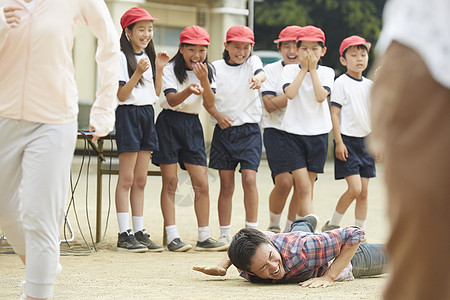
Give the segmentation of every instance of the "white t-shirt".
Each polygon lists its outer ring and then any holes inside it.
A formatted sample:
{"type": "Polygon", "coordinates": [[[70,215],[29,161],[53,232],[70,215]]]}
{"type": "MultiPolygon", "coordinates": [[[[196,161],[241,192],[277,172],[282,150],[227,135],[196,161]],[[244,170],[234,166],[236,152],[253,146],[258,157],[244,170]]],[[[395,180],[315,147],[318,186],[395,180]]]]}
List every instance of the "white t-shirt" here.
{"type": "Polygon", "coordinates": [[[353,78],[347,74],[343,74],[335,81],[331,98],[331,105],[335,105],[341,108],[340,115],[340,132],[345,135],[355,137],[365,137],[371,132],[370,109],[370,90],[373,83],[371,80],[364,77],[357,79],[353,78]]]}
{"type": "MultiPolygon", "coordinates": [[[[187,76],[186,80],[182,83],[179,82],[175,75],[174,70],[174,62],[170,62],[164,67],[163,74],[163,78],[162,89],[165,95],[169,92],[173,92],[177,93],[180,92],[186,88],[192,83],[200,84],[200,81],[192,70],[186,70],[187,76]]],[[[191,95],[178,105],[172,108],[167,101],[166,96],[162,101],[160,106],[164,109],[168,109],[181,112],[193,114],[199,114],[203,104],[203,99],[202,95],[191,94],[191,95]]],[[[210,86],[213,91],[215,90],[215,82],[214,79],[210,86]]]]}
{"type": "Polygon", "coordinates": [[[394,40],[402,44],[411,48],[421,56],[428,68],[434,79],[447,88],[450,88],[450,35],[449,31],[450,25],[450,0],[390,0],[385,5],[383,17],[383,28],[379,39],[377,42],[377,48],[378,52],[384,52],[394,40]]]}
{"type": "MultiPolygon", "coordinates": [[[[257,123],[261,120],[262,110],[262,105],[258,90],[250,89],[249,79],[253,76],[264,69],[260,58],[252,54],[243,64],[237,65],[230,65],[223,59],[215,61],[212,63],[216,71],[216,75],[217,91],[215,101],[215,107],[220,112],[233,120],[232,126],[238,126],[247,123],[257,123]]],[[[217,124],[215,118],[211,117],[212,124],[217,124]]]]}
{"type": "MultiPolygon", "coordinates": [[[[153,80],[153,75],[151,65],[148,70],[144,72],[142,76],[144,84],[139,84],[135,87],[133,89],[128,98],[123,102],[117,100],[119,105],[137,105],[135,106],[151,105],[158,101],[158,96],[156,95],[155,88],[153,80]]],[[[125,54],[121,50],[120,55],[120,66],[118,78],[120,85],[124,85],[128,82],[130,78],[127,67],[127,62],[125,54]]],[[[149,56],[144,52],[135,55],[137,61],[141,60],[141,59],[149,56]]]]}
{"type": "MultiPolygon", "coordinates": [[[[283,60],[281,60],[264,66],[264,71],[266,74],[266,79],[263,83],[261,89],[262,95],[272,95],[276,96],[284,94],[281,79],[281,75],[283,70],[284,64],[283,60]]],[[[262,128],[273,128],[281,130],[281,124],[285,114],[286,106],[273,112],[269,113],[263,108],[262,123],[262,128]]]]}
{"type": "MultiPolygon", "coordinates": [[[[319,103],[316,99],[310,74],[308,71],[295,97],[288,101],[285,114],[282,123],[282,130],[291,133],[301,135],[317,135],[329,133],[332,128],[331,116],[327,100],[319,103]]],[[[332,91],[334,81],[335,73],[332,68],[323,66],[318,66],[317,70],[318,76],[322,86],[332,91]]],[[[292,83],[300,71],[300,65],[296,64],[285,65],[282,74],[282,85],[284,87],[292,83]]]]}

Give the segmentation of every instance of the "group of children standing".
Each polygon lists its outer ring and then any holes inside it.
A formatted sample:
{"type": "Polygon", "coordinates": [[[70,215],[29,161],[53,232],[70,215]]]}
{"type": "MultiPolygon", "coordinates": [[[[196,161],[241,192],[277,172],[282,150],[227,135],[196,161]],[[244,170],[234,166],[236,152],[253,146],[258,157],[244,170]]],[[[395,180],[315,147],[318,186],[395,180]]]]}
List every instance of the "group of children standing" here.
{"type": "Polygon", "coordinates": [[[208,63],[209,32],[198,26],[188,26],[181,32],[178,52],[171,60],[166,52],[156,54],[152,40],[154,18],[144,9],[135,6],[122,15],[121,58],[118,97],[119,105],[116,111],[116,138],[119,156],[119,176],[116,191],[116,207],[119,226],[118,249],[132,252],[163,251],[163,247],[153,242],[144,228],[143,215],[144,191],[150,159],[161,169],[162,180],[161,203],[168,249],[177,252],[189,251],[192,247],[181,239],[176,228],[174,199],[177,186],[177,164],[189,173],[195,195],[194,205],[198,227],[197,251],[225,251],[231,240],[231,217],[236,167],[240,163],[246,218],[244,226],[257,229],[258,197],[256,175],[261,157],[263,139],[274,186],[269,198],[270,216],[269,231],[280,232],[280,217],[290,190],[294,189],[284,231],[289,231],[291,223],[297,218],[313,212],[312,200],[314,183],[318,173],[323,173],[328,147],[328,134],[332,129],[335,137],[336,179],[346,178],[349,188],[341,197],[331,220],[324,226],[323,230],[337,228],[341,218],[352,201],[356,199],[356,225],[364,228],[367,210],[367,187],[369,178],[375,176],[374,161],[365,148],[364,139],[370,132],[368,93],[372,82],[361,75],[367,66],[370,44],[356,35],[344,40],[340,49],[342,63],[348,71],[334,82],[335,70],[319,65],[320,59],[326,53],[325,36],[322,30],[313,26],[287,26],[275,41],[284,59],[263,67],[261,60],[252,54],[255,33],[244,25],[233,26],[227,31],[223,59],[208,63]],[[210,153],[209,167],[218,170],[220,179],[220,190],[218,202],[220,237],[216,240],[210,237],[209,218],[210,204],[207,171],[207,160],[202,127],[198,115],[203,107],[208,111],[215,126],[210,153]],[[155,123],[153,106],[162,91],[165,96],[161,104],[162,109],[155,123]],[[129,223],[128,203],[131,203],[133,230],[129,223]],[[262,91],[264,108],[260,99],[258,89],[262,91]],[[260,120],[265,134],[261,139],[260,120]],[[331,115],[327,99],[331,95],[331,115]]]}

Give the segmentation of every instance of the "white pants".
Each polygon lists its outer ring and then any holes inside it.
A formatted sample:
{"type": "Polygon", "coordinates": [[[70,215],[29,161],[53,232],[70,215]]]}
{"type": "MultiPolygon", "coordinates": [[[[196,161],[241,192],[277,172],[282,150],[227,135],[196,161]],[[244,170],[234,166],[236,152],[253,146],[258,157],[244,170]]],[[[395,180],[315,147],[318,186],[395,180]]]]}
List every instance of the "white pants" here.
{"type": "Polygon", "coordinates": [[[51,297],[59,260],[60,246],[59,232],[63,220],[71,165],[76,141],[77,125],[76,121],[66,124],[42,124],[19,120],[8,119],[0,117],[0,231],[5,235],[17,254],[26,256],[26,285],[25,292],[28,296],[40,298],[51,297]]]}

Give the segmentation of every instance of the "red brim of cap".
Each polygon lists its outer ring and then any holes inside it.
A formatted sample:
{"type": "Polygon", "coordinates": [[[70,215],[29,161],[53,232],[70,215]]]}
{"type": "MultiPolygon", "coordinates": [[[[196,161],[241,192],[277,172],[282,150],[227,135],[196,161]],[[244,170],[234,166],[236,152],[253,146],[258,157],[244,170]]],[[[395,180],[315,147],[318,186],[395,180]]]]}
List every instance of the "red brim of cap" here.
{"type": "Polygon", "coordinates": [[[289,41],[295,41],[297,40],[296,37],[292,37],[294,38],[283,38],[275,40],[274,39],[274,43],[277,43],[289,41]]]}
{"type": "Polygon", "coordinates": [[[184,44],[199,45],[210,45],[210,43],[204,40],[184,39],[186,40],[181,41],[180,43],[184,44]]]}
{"type": "Polygon", "coordinates": [[[235,38],[231,38],[227,39],[227,42],[231,41],[240,42],[249,43],[254,44],[255,42],[249,38],[239,37],[233,37],[235,38]]]}
{"type": "Polygon", "coordinates": [[[353,43],[345,47],[340,54],[342,56],[344,51],[350,47],[355,46],[362,45],[366,47],[368,51],[369,52],[371,48],[371,43],[367,42],[368,43],[360,43],[356,42],[354,43],[353,43]]]}
{"type": "Polygon", "coordinates": [[[318,42],[322,42],[324,43],[325,41],[323,39],[314,37],[306,37],[298,39],[300,41],[305,41],[318,42]]]}
{"type": "Polygon", "coordinates": [[[160,19],[156,18],[151,17],[151,18],[147,16],[143,16],[143,17],[135,19],[127,23],[122,25],[122,29],[123,29],[134,23],[141,21],[153,21],[158,20],[160,19]]]}

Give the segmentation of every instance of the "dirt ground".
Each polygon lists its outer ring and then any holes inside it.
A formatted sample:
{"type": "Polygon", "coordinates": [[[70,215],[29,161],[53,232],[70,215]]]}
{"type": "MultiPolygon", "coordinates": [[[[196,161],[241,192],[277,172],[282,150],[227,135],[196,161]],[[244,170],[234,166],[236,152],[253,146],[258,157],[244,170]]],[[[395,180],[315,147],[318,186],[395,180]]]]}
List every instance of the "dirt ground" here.
{"type": "MultiPolygon", "coordinates": [[[[82,233],[92,246],[89,224],[95,239],[95,206],[96,184],[95,161],[92,161],[87,175],[85,165],[74,196],[75,210],[71,207],[68,215],[76,237],[70,244],[73,249],[68,253],[67,246],[62,245],[61,263],[64,269],[56,280],[53,299],[227,299],[234,298],[263,299],[275,298],[284,299],[381,299],[388,275],[339,283],[327,288],[313,289],[301,287],[295,284],[277,285],[266,285],[252,284],[239,277],[235,268],[231,267],[225,277],[210,277],[192,270],[193,265],[214,265],[223,257],[223,253],[208,253],[191,251],[184,253],[174,253],[167,251],[160,253],[145,253],[135,254],[116,251],[116,247],[118,227],[115,214],[114,191],[117,176],[111,176],[111,205],[108,191],[109,177],[104,175],[102,222],[104,230],[110,206],[109,222],[105,237],[96,252],[89,253],[88,248],[84,245],[82,233]]],[[[368,243],[385,243],[389,229],[386,218],[386,198],[383,180],[383,167],[378,163],[377,168],[378,177],[369,183],[369,211],[366,231],[368,243]]],[[[325,168],[325,174],[320,175],[314,191],[314,204],[315,212],[319,217],[318,231],[330,217],[339,197],[345,190],[346,186],[345,181],[335,181],[333,175],[333,161],[328,161],[325,168]]],[[[176,198],[177,206],[177,223],[179,232],[183,240],[195,245],[197,234],[192,195],[186,173],[180,173],[180,187],[176,198]]],[[[18,299],[23,291],[19,284],[24,278],[25,269],[16,255],[0,254],[0,299],[18,299]]],[[[159,202],[159,195],[161,186],[160,177],[149,177],[146,192],[144,223],[153,240],[162,244],[163,222],[159,202]]],[[[267,162],[263,160],[257,176],[257,182],[259,193],[259,229],[266,229],[269,223],[268,196],[273,187],[267,162]]],[[[219,189],[218,173],[213,170],[208,170],[209,174],[211,203],[210,228],[213,237],[217,238],[219,234],[217,211],[217,200],[219,189]]],[[[243,196],[239,174],[236,174],[236,193],[233,199],[232,232],[238,231],[244,224],[243,196]]],[[[352,205],[344,217],[341,225],[351,225],[354,221],[354,205],[352,205]]],[[[81,160],[79,156],[74,160],[73,175],[75,183],[81,160]]],[[[282,222],[283,227],[287,209],[284,210],[282,222]]]]}

